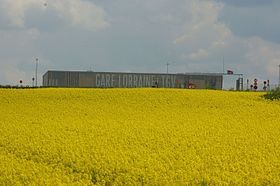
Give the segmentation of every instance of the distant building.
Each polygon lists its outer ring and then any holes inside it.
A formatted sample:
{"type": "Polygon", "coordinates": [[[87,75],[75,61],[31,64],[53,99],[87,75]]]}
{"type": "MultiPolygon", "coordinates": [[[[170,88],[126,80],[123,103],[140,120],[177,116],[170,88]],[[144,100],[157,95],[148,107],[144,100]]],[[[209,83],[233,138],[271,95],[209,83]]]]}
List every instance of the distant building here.
{"type": "Polygon", "coordinates": [[[47,71],[43,76],[43,87],[73,87],[96,88],[135,88],[146,87],[169,88],[182,88],[205,89],[222,89],[223,79],[223,73],[185,73],[180,74],[148,73],[130,73],[108,72],[77,71],[47,71]]]}

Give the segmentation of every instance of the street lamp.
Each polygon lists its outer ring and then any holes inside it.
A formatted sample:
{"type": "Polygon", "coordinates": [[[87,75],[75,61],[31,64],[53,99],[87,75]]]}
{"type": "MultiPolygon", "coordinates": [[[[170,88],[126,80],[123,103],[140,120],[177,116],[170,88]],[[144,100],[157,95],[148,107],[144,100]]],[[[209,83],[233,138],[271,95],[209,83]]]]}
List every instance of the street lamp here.
{"type": "Polygon", "coordinates": [[[38,83],[38,58],[36,58],[36,67],[35,74],[36,82],[35,87],[37,87],[38,83]]]}
{"type": "Polygon", "coordinates": [[[169,72],[169,67],[170,63],[167,62],[166,64],[167,68],[167,75],[169,72]]]}
{"type": "Polygon", "coordinates": [[[167,75],[169,72],[169,66],[174,64],[176,62],[167,62],[166,64],[167,70],[166,68],[167,75]]]}

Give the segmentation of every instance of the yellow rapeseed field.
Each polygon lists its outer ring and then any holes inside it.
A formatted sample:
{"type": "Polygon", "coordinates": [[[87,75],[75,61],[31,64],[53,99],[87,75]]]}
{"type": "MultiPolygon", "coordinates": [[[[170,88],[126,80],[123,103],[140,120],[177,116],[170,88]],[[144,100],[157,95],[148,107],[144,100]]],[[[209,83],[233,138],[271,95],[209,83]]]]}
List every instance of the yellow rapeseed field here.
{"type": "Polygon", "coordinates": [[[280,181],[280,101],[268,101],[261,98],[261,93],[215,91],[205,90],[159,89],[31,89],[27,90],[5,89],[0,89],[0,185],[209,185],[279,185],[280,181]]]}

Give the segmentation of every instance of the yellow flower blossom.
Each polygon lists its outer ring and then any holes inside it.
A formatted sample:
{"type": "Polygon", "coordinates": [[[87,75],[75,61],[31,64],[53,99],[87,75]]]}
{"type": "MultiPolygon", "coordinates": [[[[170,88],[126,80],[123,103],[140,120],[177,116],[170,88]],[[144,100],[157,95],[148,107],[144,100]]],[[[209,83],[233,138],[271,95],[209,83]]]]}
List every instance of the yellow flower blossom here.
{"type": "Polygon", "coordinates": [[[0,185],[152,185],[201,185],[205,184],[216,185],[276,185],[280,183],[280,101],[267,101],[260,97],[263,93],[235,92],[200,90],[164,89],[51,89],[0,89],[0,185]]]}

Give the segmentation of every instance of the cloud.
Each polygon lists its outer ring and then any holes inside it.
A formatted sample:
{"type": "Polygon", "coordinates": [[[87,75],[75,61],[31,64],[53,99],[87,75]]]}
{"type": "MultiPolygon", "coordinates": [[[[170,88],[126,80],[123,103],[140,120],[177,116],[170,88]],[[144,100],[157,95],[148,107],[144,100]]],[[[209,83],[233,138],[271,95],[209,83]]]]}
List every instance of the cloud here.
{"type": "Polygon", "coordinates": [[[61,1],[56,1],[50,2],[48,6],[50,6],[57,10],[60,16],[64,19],[71,23],[74,26],[81,27],[85,29],[94,31],[95,30],[105,28],[109,26],[109,22],[105,20],[106,15],[104,9],[98,6],[97,6],[91,2],[87,1],[77,0],[59,0],[61,1]]]}
{"type": "MultiPolygon", "coordinates": [[[[30,28],[32,29],[28,29],[17,31],[18,30],[0,31],[0,52],[1,50],[0,59],[0,84],[14,84],[12,85],[18,84],[20,78],[25,83],[30,85],[31,79],[34,75],[35,65],[35,58],[38,57],[45,60],[40,61],[40,67],[42,67],[47,61],[42,57],[43,55],[39,49],[37,44],[36,44],[39,38],[42,37],[41,33],[36,29],[30,28]]],[[[42,72],[40,68],[40,74],[42,72]]]]}
{"type": "Polygon", "coordinates": [[[222,56],[225,56],[226,67],[234,69],[236,73],[245,73],[246,78],[253,78],[257,76],[265,79],[272,76],[276,79],[278,67],[277,66],[280,62],[280,44],[268,41],[258,36],[253,36],[241,37],[234,34],[229,26],[221,21],[219,17],[221,14],[225,5],[220,2],[214,1],[207,1],[200,0],[196,1],[188,1],[187,11],[191,13],[191,21],[185,23],[184,33],[179,36],[174,40],[174,44],[177,49],[184,48],[183,53],[177,55],[184,60],[188,59],[188,65],[191,69],[191,65],[194,70],[205,71],[212,69],[212,71],[222,71],[222,56]]]}
{"type": "Polygon", "coordinates": [[[191,5],[189,6],[188,10],[191,14],[192,20],[188,23],[186,23],[185,29],[185,33],[174,40],[174,44],[187,43],[191,44],[196,43],[202,43],[208,47],[212,45],[218,46],[223,44],[225,39],[227,39],[231,34],[230,30],[225,24],[218,21],[219,14],[223,7],[222,3],[218,3],[213,1],[192,1],[191,5]]]}
{"type": "MultiPolygon", "coordinates": [[[[280,30],[280,22],[277,20],[280,15],[279,9],[280,1],[275,1],[271,4],[267,1],[262,1],[265,5],[260,6],[257,2],[251,3],[251,6],[233,6],[230,4],[225,4],[225,5],[219,16],[219,21],[227,23],[233,33],[238,36],[243,37],[259,36],[267,40],[280,43],[280,38],[278,37],[280,30]]],[[[234,2],[236,1],[231,1],[234,2]]]]}
{"type": "Polygon", "coordinates": [[[1,12],[0,14],[1,16],[0,20],[2,24],[2,27],[15,28],[25,28],[26,24],[29,20],[27,15],[30,14],[30,17],[39,17],[52,10],[52,13],[57,15],[56,17],[60,19],[70,25],[75,27],[92,31],[105,28],[111,24],[106,20],[106,14],[103,8],[96,5],[92,2],[84,0],[50,0],[46,1],[40,0],[1,0],[0,8],[1,12]]]}
{"type": "Polygon", "coordinates": [[[279,73],[278,72],[278,68],[277,68],[280,63],[280,44],[273,43],[268,41],[266,41],[259,37],[252,37],[247,40],[248,44],[248,49],[246,55],[246,57],[252,70],[252,73],[257,74],[262,74],[258,71],[264,71],[261,73],[264,73],[268,75],[275,74],[279,73]],[[260,69],[256,72],[254,72],[254,69],[260,69]]]}
{"type": "Polygon", "coordinates": [[[4,22],[6,27],[24,27],[24,17],[25,11],[29,8],[27,7],[33,4],[37,2],[34,0],[25,0],[27,1],[21,0],[16,0],[12,1],[6,0],[1,0],[0,6],[1,18],[2,26],[4,22]]]}
{"type": "Polygon", "coordinates": [[[186,1],[186,11],[190,18],[188,22],[185,23],[184,30],[183,34],[174,39],[174,44],[176,48],[185,48],[182,54],[178,54],[183,59],[189,59],[189,64],[193,61],[202,61],[201,66],[196,68],[195,70],[203,70],[202,65],[206,71],[207,68],[212,71],[216,71],[220,70],[216,68],[217,64],[217,60],[218,56],[214,57],[216,55],[222,56],[223,51],[228,48],[232,41],[234,37],[230,29],[227,25],[219,21],[219,16],[224,6],[224,4],[213,1],[192,0],[194,1],[186,1]],[[213,68],[209,68],[210,65],[213,68]]]}
{"type": "Polygon", "coordinates": [[[194,60],[202,60],[207,59],[207,58],[209,55],[207,50],[203,49],[200,49],[196,52],[192,53],[189,55],[189,59],[194,60]]]}
{"type": "Polygon", "coordinates": [[[242,7],[253,7],[267,5],[271,5],[273,2],[273,0],[253,0],[255,1],[249,0],[219,0],[217,1],[232,5],[242,7]]]}
{"type": "Polygon", "coordinates": [[[23,81],[23,85],[30,85],[30,83],[28,75],[25,71],[19,69],[17,65],[19,65],[13,62],[15,61],[6,61],[6,63],[0,65],[1,69],[0,70],[0,79],[4,79],[5,81],[0,83],[7,84],[7,86],[10,82],[14,82],[12,83],[15,84],[19,85],[19,81],[21,80],[23,81]],[[6,70],[1,70],[4,69],[6,70]]]}

